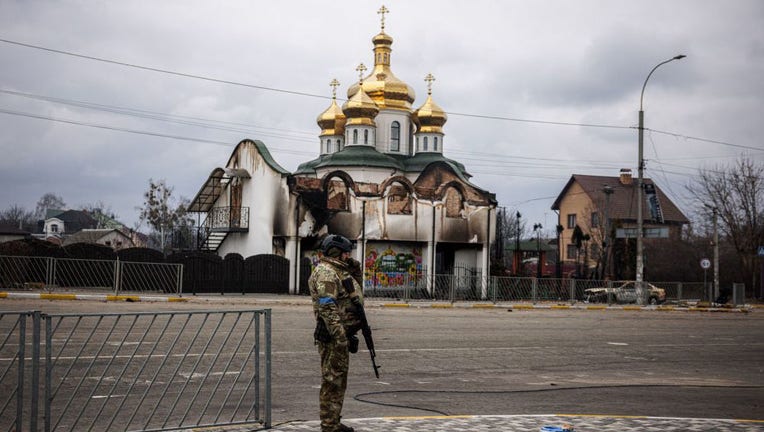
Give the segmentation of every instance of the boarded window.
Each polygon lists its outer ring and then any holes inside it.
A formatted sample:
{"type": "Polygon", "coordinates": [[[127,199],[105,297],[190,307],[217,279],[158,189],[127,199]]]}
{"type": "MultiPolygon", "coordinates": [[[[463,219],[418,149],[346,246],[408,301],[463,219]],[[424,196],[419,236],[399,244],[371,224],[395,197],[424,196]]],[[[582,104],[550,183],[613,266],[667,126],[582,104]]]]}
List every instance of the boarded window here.
{"type": "Polygon", "coordinates": [[[348,190],[344,182],[337,180],[333,180],[328,183],[327,196],[327,208],[333,210],[348,211],[348,190]]]}
{"type": "Polygon", "coordinates": [[[388,196],[387,213],[391,214],[408,215],[412,214],[412,200],[406,189],[399,185],[393,185],[390,189],[388,196]]]}
{"type": "Polygon", "coordinates": [[[463,198],[460,192],[454,188],[449,188],[446,193],[445,197],[445,201],[446,217],[453,218],[458,218],[463,216],[463,198]]]}

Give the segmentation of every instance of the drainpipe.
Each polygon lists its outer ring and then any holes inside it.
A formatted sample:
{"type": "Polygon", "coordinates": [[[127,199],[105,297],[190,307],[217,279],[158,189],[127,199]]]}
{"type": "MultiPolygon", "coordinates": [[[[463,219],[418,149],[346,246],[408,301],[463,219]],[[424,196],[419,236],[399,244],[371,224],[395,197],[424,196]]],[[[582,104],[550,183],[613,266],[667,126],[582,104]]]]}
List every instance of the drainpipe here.
{"type": "Polygon", "coordinates": [[[293,294],[298,295],[300,288],[300,277],[301,263],[299,258],[300,254],[299,222],[300,220],[300,211],[301,197],[298,195],[296,199],[294,227],[294,262],[293,266],[294,270],[294,283],[293,294]]]}
{"type": "Polygon", "coordinates": [[[431,236],[430,259],[429,273],[430,281],[429,294],[432,295],[435,290],[436,254],[436,232],[435,228],[436,222],[436,205],[433,200],[432,207],[432,227],[431,236]]]}
{"type": "Polygon", "coordinates": [[[362,291],[365,286],[365,257],[366,239],[365,235],[366,227],[366,200],[362,200],[362,224],[361,231],[361,255],[359,260],[361,264],[362,272],[362,291]]]}

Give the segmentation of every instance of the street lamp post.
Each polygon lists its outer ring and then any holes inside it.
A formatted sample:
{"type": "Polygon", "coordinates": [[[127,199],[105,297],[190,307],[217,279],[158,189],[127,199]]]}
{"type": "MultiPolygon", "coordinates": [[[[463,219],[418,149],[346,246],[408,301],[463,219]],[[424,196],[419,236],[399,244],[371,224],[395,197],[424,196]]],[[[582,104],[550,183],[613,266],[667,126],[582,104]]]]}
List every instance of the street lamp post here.
{"type": "Polygon", "coordinates": [[[637,223],[636,282],[636,290],[639,303],[643,304],[645,300],[643,281],[644,266],[643,257],[643,192],[643,181],[644,169],[643,146],[644,123],[643,98],[647,82],[658,67],[675,60],[679,60],[687,56],[680,54],[656,65],[647,76],[643,85],[640,97],[640,104],[638,130],[638,158],[637,223]]]}
{"type": "Polygon", "coordinates": [[[540,235],[542,227],[542,223],[535,223],[533,227],[533,231],[536,232],[537,236],[537,278],[542,278],[542,270],[541,266],[542,264],[540,250],[540,235]]]}

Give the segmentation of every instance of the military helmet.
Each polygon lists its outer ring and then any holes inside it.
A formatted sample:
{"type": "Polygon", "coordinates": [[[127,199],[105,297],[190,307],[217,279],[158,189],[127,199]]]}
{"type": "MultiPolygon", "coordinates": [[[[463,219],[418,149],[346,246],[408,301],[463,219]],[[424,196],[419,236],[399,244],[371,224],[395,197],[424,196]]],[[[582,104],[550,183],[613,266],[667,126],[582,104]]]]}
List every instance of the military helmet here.
{"type": "Polygon", "coordinates": [[[326,254],[331,248],[335,247],[339,249],[343,252],[350,252],[352,249],[352,243],[346,238],[344,236],[331,234],[325,237],[321,244],[321,251],[326,254]]]}

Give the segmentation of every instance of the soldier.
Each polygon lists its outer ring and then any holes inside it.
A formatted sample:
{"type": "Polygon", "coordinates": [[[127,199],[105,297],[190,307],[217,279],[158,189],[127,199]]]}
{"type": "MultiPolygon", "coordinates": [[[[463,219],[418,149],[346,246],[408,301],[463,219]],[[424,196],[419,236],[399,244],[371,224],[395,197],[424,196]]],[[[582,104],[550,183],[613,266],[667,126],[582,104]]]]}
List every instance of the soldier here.
{"type": "Polygon", "coordinates": [[[346,388],[349,363],[349,352],[357,353],[359,340],[355,335],[361,325],[353,300],[357,298],[362,302],[360,263],[349,256],[353,246],[348,239],[339,235],[328,235],[321,243],[322,256],[320,262],[313,271],[309,280],[309,285],[316,322],[314,337],[321,359],[322,380],[319,399],[321,426],[322,432],[353,432],[354,429],[340,423],[342,407],[346,388]]]}

